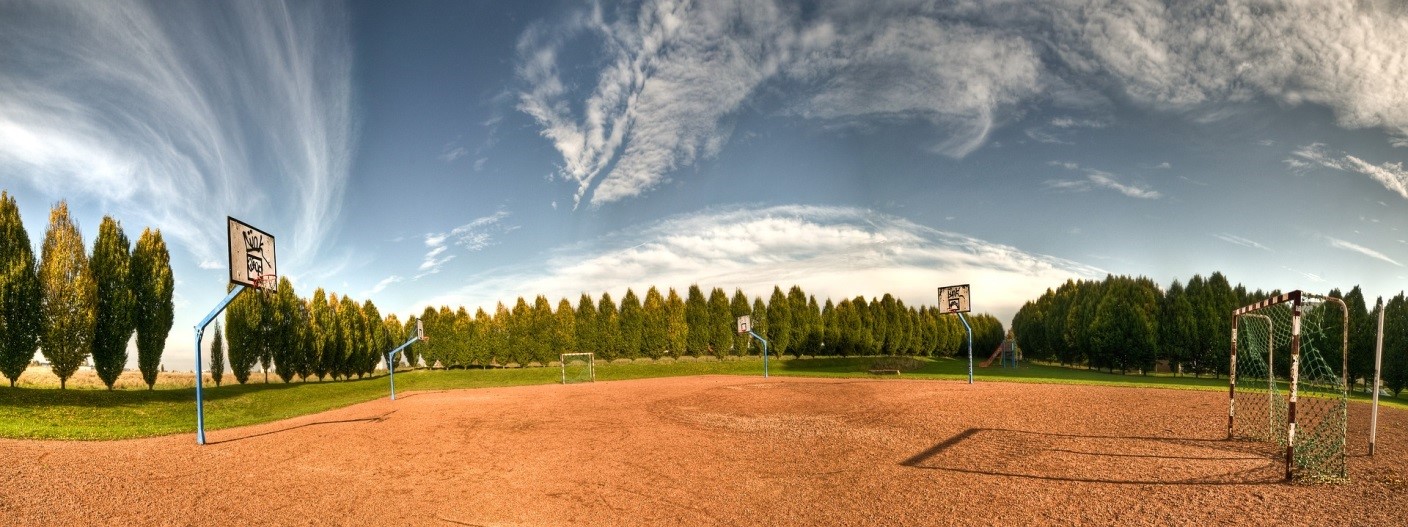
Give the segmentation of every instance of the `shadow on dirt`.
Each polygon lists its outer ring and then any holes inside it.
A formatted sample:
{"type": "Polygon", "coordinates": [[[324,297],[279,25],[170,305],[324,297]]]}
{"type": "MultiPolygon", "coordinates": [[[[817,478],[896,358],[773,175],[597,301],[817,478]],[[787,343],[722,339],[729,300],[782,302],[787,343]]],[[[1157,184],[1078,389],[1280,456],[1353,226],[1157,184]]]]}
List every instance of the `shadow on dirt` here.
{"type": "Polygon", "coordinates": [[[358,423],[376,423],[384,421],[397,411],[393,410],[383,414],[362,418],[322,421],[295,425],[275,430],[271,430],[217,441],[207,441],[207,444],[212,445],[235,442],[243,440],[278,434],[313,426],[358,423]]]}
{"type": "Polygon", "coordinates": [[[1151,485],[1236,485],[1281,483],[1284,468],[1276,450],[1266,444],[1218,439],[1088,435],[987,428],[969,428],[899,463],[905,467],[958,473],[1055,481],[1151,485]]]}

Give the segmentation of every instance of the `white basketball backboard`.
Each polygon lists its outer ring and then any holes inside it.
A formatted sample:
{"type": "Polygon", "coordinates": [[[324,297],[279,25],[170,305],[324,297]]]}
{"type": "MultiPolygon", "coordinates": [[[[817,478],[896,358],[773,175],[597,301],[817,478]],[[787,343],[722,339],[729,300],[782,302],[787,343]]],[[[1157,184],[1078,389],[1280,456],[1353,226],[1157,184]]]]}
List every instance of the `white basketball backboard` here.
{"type": "Polygon", "coordinates": [[[943,313],[963,313],[970,312],[971,308],[971,301],[969,284],[964,284],[960,285],[948,286],[938,288],[938,309],[943,313]]]}
{"type": "Polygon", "coordinates": [[[751,331],[751,321],[749,315],[745,315],[737,318],[737,332],[740,334],[745,334],[751,331]]]}
{"type": "Polygon", "coordinates": [[[230,282],[248,287],[257,287],[271,291],[277,288],[275,237],[232,217],[228,217],[228,243],[230,282]]]}

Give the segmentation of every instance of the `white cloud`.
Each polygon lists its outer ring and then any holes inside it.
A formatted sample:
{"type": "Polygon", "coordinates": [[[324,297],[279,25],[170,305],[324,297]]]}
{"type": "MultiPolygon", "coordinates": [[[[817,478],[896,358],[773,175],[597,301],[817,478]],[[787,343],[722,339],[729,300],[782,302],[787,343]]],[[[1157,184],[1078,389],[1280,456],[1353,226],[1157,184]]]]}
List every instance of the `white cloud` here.
{"type": "Polygon", "coordinates": [[[1154,169],[1163,170],[1172,169],[1172,164],[1166,161],[1156,165],[1151,168],[1154,169]]]}
{"type": "Polygon", "coordinates": [[[1288,267],[1282,266],[1283,269],[1297,274],[1315,283],[1324,283],[1328,281],[1318,275],[1311,273],[1288,267]]]}
{"type": "Polygon", "coordinates": [[[10,61],[0,71],[0,170],[56,199],[91,199],[129,223],[159,227],[170,244],[189,251],[198,263],[221,261],[226,214],[249,220],[279,236],[283,267],[296,268],[311,262],[339,216],[356,130],[352,109],[351,58],[347,15],[337,6],[302,2],[286,5],[267,2],[215,4],[198,8],[136,2],[89,2],[77,0],[5,5],[0,20],[6,55],[39,58],[28,62],[10,61]]]}
{"type": "Polygon", "coordinates": [[[418,269],[419,273],[413,278],[417,280],[425,276],[439,273],[445,264],[457,257],[449,252],[448,242],[472,252],[479,251],[495,244],[498,236],[515,230],[519,227],[502,224],[503,220],[510,216],[509,212],[501,210],[492,215],[478,218],[466,224],[458,226],[446,232],[424,234],[424,241],[427,251],[418,269]]]}
{"type": "Polygon", "coordinates": [[[1271,251],[1271,249],[1262,244],[1246,238],[1226,233],[1215,233],[1214,237],[1226,242],[1245,247],[1267,251],[1271,251]]]}
{"type": "Polygon", "coordinates": [[[1054,189],[1082,192],[1100,188],[1117,191],[1125,196],[1142,199],[1158,199],[1163,196],[1160,192],[1137,185],[1121,182],[1117,176],[1111,173],[1095,169],[1081,168],[1077,163],[1051,161],[1047,164],[1072,171],[1080,171],[1085,173],[1085,177],[1081,179],[1053,179],[1045,181],[1046,187],[1054,189]]]}
{"type": "Polygon", "coordinates": [[[899,16],[883,7],[864,11],[881,16],[854,16],[853,7],[839,2],[823,4],[814,20],[803,21],[797,9],[769,1],[738,0],[689,4],[648,0],[637,10],[621,9],[619,19],[608,19],[599,5],[572,15],[556,26],[535,25],[520,38],[518,74],[525,85],[516,107],[536,120],[563,158],[562,177],[576,185],[575,202],[607,203],[638,195],[662,184],[673,170],[716,155],[732,135],[732,115],[762,91],[761,86],[785,85],[796,91],[782,102],[772,101],[765,110],[844,126],[874,119],[928,122],[935,130],[930,150],[960,158],[983,144],[1008,107],[1038,93],[1038,58],[1031,44],[1021,38],[927,17],[899,16]],[[558,66],[560,50],[570,43],[576,51],[584,40],[598,44],[602,67],[585,79],[568,78],[558,66]],[[590,86],[588,94],[571,93],[569,85],[590,86]]]}
{"type": "Polygon", "coordinates": [[[443,161],[449,163],[466,156],[470,153],[464,146],[452,145],[447,145],[440,155],[438,157],[443,161]]]}
{"type": "Polygon", "coordinates": [[[1330,237],[1325,237],[1331,247],[1342,249],[1358,253],[1362,255],[1388,263],[1401,268],[1402,264],[1380,252],[1357,244],[1336,238],[1330,237]]]}
{"type": "Polygon", "coordinates": [[[359,296],[367,297],[381,292],[391,285],[397,283],[401,282],[405,279],[397,275],[391,275],[375,284],[369,291],[364,292],[359,296]]]}
{"type": "MultiPolygon", "coordinates": [[[[1370,2],[1264,2],[1232,5],[1206,0],[1169,4],[1155,0],[1066,0],[1054,2],[864,2],[829,0],[803,10],[777,0],[740,0],[688,3],[650,0],[611,10],[594,4],[556,22],[534,24],[519,40],[517,72],[523,82],[516,108],[532,117],[562,157],[561,177],[575,185],[575,201],[602,204],[638,196],[666,182],[677,169],[714,156],[730,141],[735,114],[741,110],[824,121],[832,130],[920,122],[930,124],[931,134],[918,140],[934,152],[960,158],[986,144],[992,131],[1013,118],[1032,100],[1044,96],[1063,109],[1091,99],[1119,99],[1178,114],[1193,122],[1212,122],[1248,111],[1241,103],[1264,99],[1290,106],[1314,104],[1329,108],[1344,128],[1383,128],[1396,146],[1408,145],[1408,89],[1407,31],[1403,31],[1396,8],[1370,2]],[[600,67],[583,69],[578,54],[586,51],[600,67]],[[573,66],[558,68],[565,50],[571,50],[573,66]]],[[[1071,143],[1057,131],[1107,126],[1103,120],[1058,116],[1026,132],[1034,141],[1071,143]]]]}
{"type": "Polygon", "coordinates": [[[838,299],[859,295],[876,296],[889,291],[912,305],[933,305],[934,288],[945,283],[973,283],[976,309],[1010,317],[1032,294],[1072,277],[1092,278],[1104,275],[1103,270],[1048,256],[1037,255],[955,233],[931,229],[894,216],[853,208],[801,206],[782,206],[763,209],[733,209],[711,210],[669,218],[642,228],[613,233],[586,243],[553,251],[544,268],[497,269],[466,281],[471,285],[424,301],[418,305],[492,306],[495,302],[533,293],[575,299],[581,292],[622,294],[628,286],[639,292],[652,285],[682,290],[695,282],[706,287],[742,288],[750,296],[766,296],[774,285],[799,284],[811,294],[838,299]]]}
{"type": "Polygon", "coordinates": [[[1388,163],[1376,165],[1355,156],[1344,153],[1332,153],[1323,143],[1313,143],[1299,148],[1292,153],[1294,157],[1283,160],[1291,169],[1302,170],[1309,168],[1312,164],[1342,171],[1355,172],[1369,177],[1389,190],[1408,200],[1408,170],[1404,169],[1402,162],[1388,163]]]}

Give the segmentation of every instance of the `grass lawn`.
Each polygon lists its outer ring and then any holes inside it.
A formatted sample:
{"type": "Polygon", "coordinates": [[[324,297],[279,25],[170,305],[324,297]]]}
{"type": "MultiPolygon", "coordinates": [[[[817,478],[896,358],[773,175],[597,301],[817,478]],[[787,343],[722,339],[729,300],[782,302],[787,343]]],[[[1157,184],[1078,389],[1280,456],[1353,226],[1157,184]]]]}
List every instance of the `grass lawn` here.
{"type": "MultiPolygon", "coordinates": [[[[0,387],[0,437],[58,439],[120,439],[195,432],[193,377],[151,390],[56,389],[49,387],[0,387]]],[[[211,430],[261,423],[324,411],[388,396],[388,380],[384,374],[368,379],[338,382],[228,384],[204,389],[206,427],[211,430]]],[[[1226,390],[1227,379],[1109,374],[1088,370],[1026,363],[1019,368],[976,368],[976,382],[1058,383],[1215,390],[1226,390]]],[[[561,371],[553,367],[480,370],[425,370],[398,372],[396,379],[398,392],[458,389],[555,383],[561,371]]],[[[596,374],[599,381],[717,374],[762,375],[762,361],[753,357],[740,360],[597,363],[596,374]]],[[[822,377],[875,377],[868,373],[882,358],[858,358],[774,359],[769,362],[771,375],[822,377]]],[[[954,358],[919,359],[898,378],[966,380],[968,361],[954,358]]],[[[1392,397],[1382,398],[1386,405],[1408,409],[1408,405],[1392,397]]],[[[250,380],[263,379],[257,372],[250,380]]]]}

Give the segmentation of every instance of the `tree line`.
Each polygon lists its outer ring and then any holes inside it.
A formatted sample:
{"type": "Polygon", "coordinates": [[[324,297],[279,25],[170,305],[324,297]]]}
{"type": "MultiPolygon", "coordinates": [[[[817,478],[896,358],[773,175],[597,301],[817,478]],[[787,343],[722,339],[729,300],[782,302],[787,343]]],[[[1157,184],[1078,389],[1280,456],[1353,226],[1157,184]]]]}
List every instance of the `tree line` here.
{"type": "Polygon", "coordinates": [[[70,216],[66,202],[60,200],[51,210],[40,256],[36,259],[14,197],[0,190],[0,370],[13,387],[38,350],[48,360],[63,390],[67,381],[90,356],[98,377],[111,389],[128,361],[127,347],[135,332],[139,369],[149,389],[154,385],[173,318],[173,279],[168,251],[159,230],[145,229],[133,248],[120,223],[109,215],[103,218],[91,253],[86,252],[82,232],[70,216]]]}
{"type": "MultiPolygon", "coordinates": [[[[547,365],[565,352],[591,352],[601,360],[678,357],[761,355],[761,348],[749,335],[736,333],[736,317],[750,315],[753,331],[768,341],[770,354],[825,356],[891,355],[927,356],[950,355],[966,348],[966,331],[955,316],[942,316],[935,308],[907,306],[889,294],[867,300],[864,296],[822,301],[795,285],[786,291],[776,285],[768,299],[747,297],[740,289],[729,295],[720,287],[707,292],[693,284],[683,297],[674,289],[648,288],[643,299],[629,288],[618,303],[608,292],[595,299],[584,292],[574,305],[567,297],[559,300],[555,306],[542,294],[531,302],[520,296],[511,308],[500,301],[492,313],[480,308],[471,315],[466,308],[426,307],[419,317],[430,341],[407,348],[407,360],[446,367],[484,367],[504,365],[547,365]]],[[[996,349],[1005,335],[1001,323],[989,314],[971,315],[975,351],[996,349]]]]}
{"type": "MultiPolygon", "coordinates": [[[[1165,291],[1147,277],[1108,276],[1102,281],[1070,280],[1024,304],[1012,321],[1013,331],[1025,357],[1112,371],[1152,371],[1157,361],[1166,361],[1172,371],[1202,375],[1226,376],[1229,368],[1232,313],[1237,308],[1278,295],[1280,291],[1247,290],[1242,284],[1232,285],[1221,272],[1207,276],[1195,275],[1184,284],[1175,279],[1165,291]]],[[[1348,332],[1347,378],[1356,383],[1372,377],[1378,307],[1370,310],[1359,285],[1345,293],[1334,288],[1325,295],[1344,300],[1350,321],[1345,325],[1339,309],[1329,309],[1321,323],[1327,328],[1345,328],[1348,332]]],[[[1387,302],[1383,376],[1386,386],[1396,392],[1408,386],[1408,303],[1402,293],[1387,302]]],[[[1344,361],[1336,344],[1326,358],[1337,365],[1344,361]]]]}

